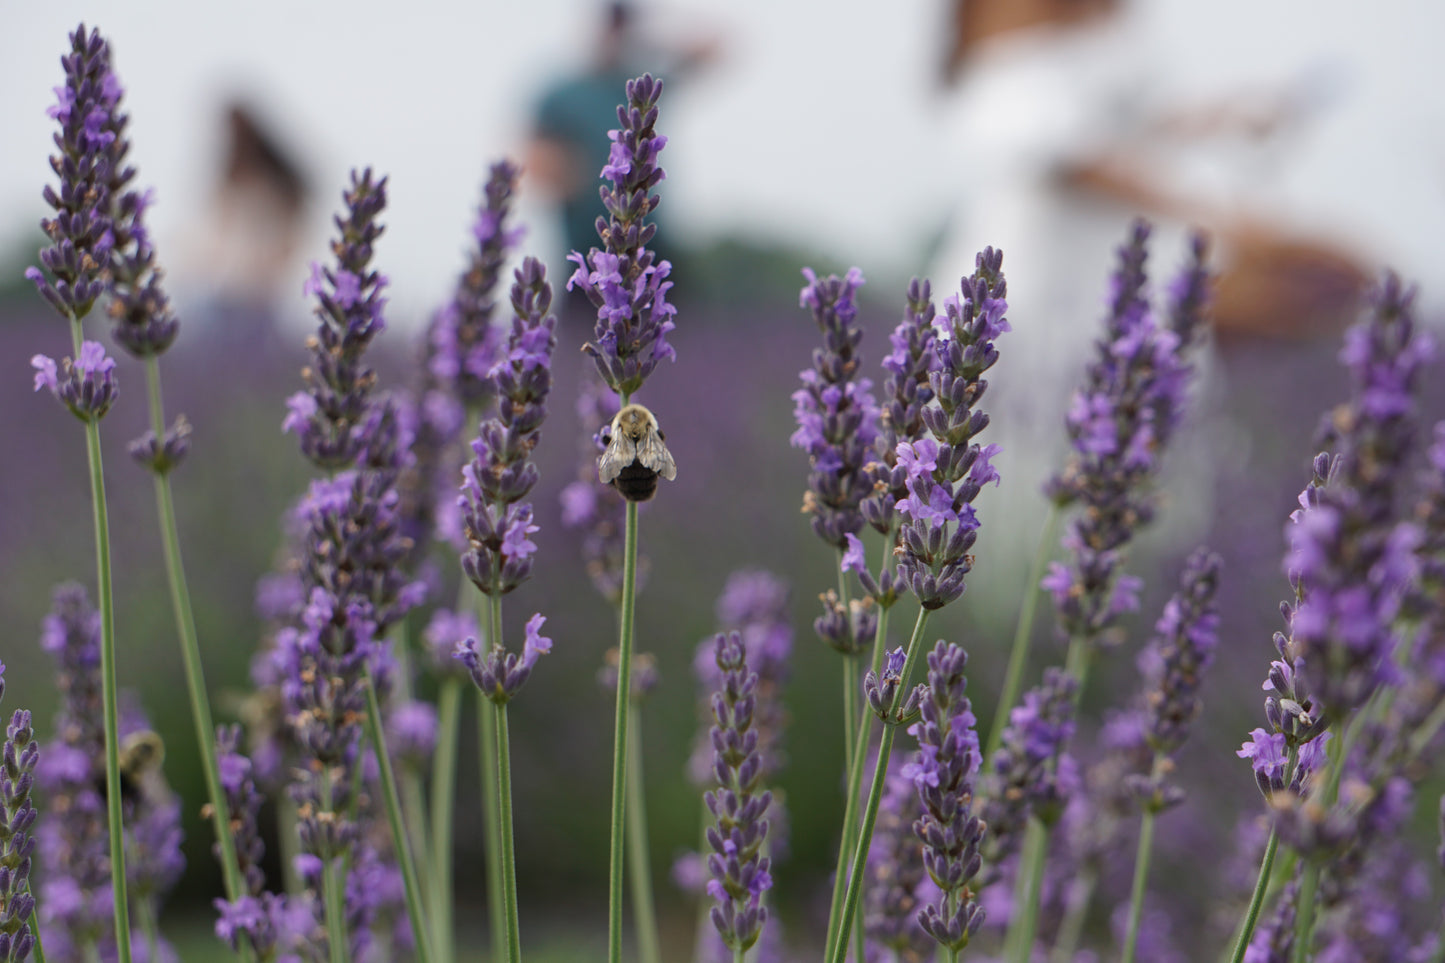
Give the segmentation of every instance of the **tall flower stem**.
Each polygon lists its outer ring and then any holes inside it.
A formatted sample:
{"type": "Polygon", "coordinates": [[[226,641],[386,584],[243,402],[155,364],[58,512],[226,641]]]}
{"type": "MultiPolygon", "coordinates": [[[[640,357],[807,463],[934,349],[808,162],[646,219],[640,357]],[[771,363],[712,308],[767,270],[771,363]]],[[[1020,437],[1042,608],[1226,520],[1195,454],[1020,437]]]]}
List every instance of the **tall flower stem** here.
{"type": "MultiPolygon", "coordinates": [[[[846,937],[859,904],[869,845],[880,805],[887,774],[887,763],[897,727],[891,723],[884,725],[869,795],[853,854],[840,914],[836,920],[830,920],[828,945],[833,946],[829,958],[830,963],[844,963],[849,941],[846,937]]],[[[889,710],[890,717],[907,697],[909,679],[922,649],[919,643],[927,621],[929,609],[921,608],[907,649],[899,687],[889,710]]],[[[856,774],[852,782],[860,781],[865,762],[856,759],[858,753],[865,752],[868,742],[866,731],[855,748],[856,774]]],[[[858,785],[850,785],[850,795],[856,799],[858,785]]]]}
{"type": "MultiPolygon", "coordinates": [[[[520,937],[516,883],[510,771],[510,753],[507,708],[506,703],[491,703],[483,708],[484,713],[489,707],[494,722],[495,748],[496,815],[493,838],[500,879],[504,935],[503,949],[508,963],[520,963],[520,937]]],[[[493,645],[500,645],[502,618],[500,593],[490,596],[490,637],[493,645]]]]}
{"type": "MultiPolygon", "coordinates": [[[[227,897],[234,902],[246,894],[231,830],[231,820],[226,798],[219,781],[215,745],[215,729],[210,709],[192,606],[184,571],[169,475],[158,471],[153,476],[170,595],[180,643],[193,720],[209,799],[213,830],[220,845],[220,855],[227,897]]],[[[153,355],[146,359],[147,392],[152,426],[157,440],[165,437],[165,424],[158,359],[153,355]]]]}
{"type": "MultiPolygon", "coordinates": [[[[623,580],[619,639],[619,652],[612,797],[609,890],[609,963],[622,963],[622,913],[628,743],[628,724],[630,703],[632,655],[638,540],[636,502],[628,500],[626,511],[623,580]]],[[[622,395],[623,406],[628,403],[628,395],[622,395]]]]}
{"type": "MultiPolygon", "coordinates": [[[[327,932],[330,963],[348,963],[349,947],[344,910],[344,895],[343,891],[345,876],[341,865],[333,855],[325,862],[323,883],[327,932]]],[[[324,800],[327,811],[335,811],[329,780],[325,789],[324,800]]]]}
{"type": "MultiPolygon", "coordinates": [[[[510,963],[521,963],[518,903],[516,883],[511,791],[508,716],[507,705],[501,704],[495,706],[498,772],[498,824],[500,840],[500,858],[502,866],[505,921],[505,959],[510,963]]],[[[494,605],[499,606],[500,598],[493,598],[494,605]]]]}
{"type": "Polygon", "coordinates": [[[1057,505],[1051,504],[1041,535],[1039,543],[1029,568],[1028,578],[1020,605],[1008,666],[983,755],[984,764],[993,757],[999,747],[1011,711],[1019,696],[1031,646],[1032,630],[1041,591],[1040,585],[1044,569],[1056,541],[1061,514],[1057,505]]]}
{"type": "MultiPolygon", "coordinates": [[[[1247,951],[1271,880],[1274,863],[1278,847],[1278,828],[1271,828],[1257,880],[1241,926],[1230,963],[1242,963],[1247,951]]],[[[1296,750],[1291,747],[1286,768],[1286,783],[1291,778],[1296,758],[1296,750]]]]}
{"type": "Polygon", "coordinates": [[[496,743],[496,707],[482,695],[478,705],[478,736],[480,747],[483,816],[486,834],[485,866],[488,892],[488,919],[492,945],[492,959],[501,960],[505,954],[505,908],[502,890],[502,871],[501,854],[498,847],[499,824],[496,743]]]}
{"type": "MultiPolygon", "coordinates": [[[[485,859],[487,886],[489,927],[492,945],[492,960],[501,961],[506,954],[505,909],[503,890],[498,803],[499,798],[497,746],[497,716],[495,704],[481,694],[478,701],[478,733],[481,768],[482,802],[486,838],[485,859]]],[[[500,612],[498,608],[494,622],[490,607],[484,608],[479,598],[477,613],[480,621],[488,625],[487,646],[500,645],[500,612]]]]}
{"type": "Polygon", "coordinates": [[[1010,928],[1008,944],[1011,950],[1005,955],[1009,963],[1026,963],[1030,960],[1037,929],[1044,863],[1047,855],[1049,828],[1035,817],[1030,819],[1025,834],[1015,889],[1015,906],[1020,908],[1010,928]]]}
{"type": "Polygon", "coordinates": [[[628,734],[628,845],[633,909],[640,963],[661,963],[658,933],[651,878],[651,868],[644,789],[642,755],[640,707],[634,707],[629,719],[628,734]]]}
{"type": "Polygon", "coordinates": [[[1097,885],[1097,876],[1093,870],[1085,870],[1074,880],[1079,896],[1072,900],[1060,924],[1054,947],[1050,957],[1052,963],[1071,963],[1080,940],[1094,891],[1097,885]]]}
{"type": "Polygon", "coordinates": [[[46,959],[42,945],[42,938],[39,924],[38,911],[32,908],[29,922],[34,941],[32,950],[32,954],[36,963],[46,963],[46,959]]]}
{"type": "MultiPolygon", "coordinates": [[[[85,423],[96,547],[97,589],[101,619],[101,659],[108,826],[117,958],[120,963],[131,963],[130,928],[124,855],[122,804],[119,763],[117,690],[115,664],[114,605],[112,586],[108,515],[98,421],[92,418],[85,423]]],[[[75,355],[79,357],[83,334],[79,319],[71,315],[71,331],[75,355]]]]}
{"type": "Polygon", "coordinates": [[[404,821],[397,783],[385,741],[379,701],[369,666],[364,675],[367,704],[367,719],[374,750],[378,763],[384,803],[398,862],[402,871],[407,911],[414,938],[419,963],[432,963],[431,939],[423,909],[419,878],[404,821]]]}
{"type": "Polygon", "coordinates": [[[431,918],[433,929],[433,945],[441,963],[451,963],[453,955],[452,895],[453,891],[452,836],[460,713],[464,679],[455,675],[447,675],[440,683],[438,698],[438,737],[431,784],[431,839],[432,851],[429,869],[429,891],[432,897],[431,918]]]}
{"type": "Polygon", "coordinates": [[[1131,894],[1131,899],[1127,933],[1122,963],[1134,963],[1145,895],[1145,890],[1152,850],[1152,844],[1157,813],[1153,806],[1146,806],[1142,819],[1131,894]]]}
{"type": "Polygon", "coordinates": [[[1298,909],[1292,960],[1296,963],[1306,963],[1310,958],[1310,949],[1313,943],[1313,935],[1315,918],[1316,896],[1320,873],[1319,863],[1312,861],[1304,867],[1300,885],[1298,909]]]}

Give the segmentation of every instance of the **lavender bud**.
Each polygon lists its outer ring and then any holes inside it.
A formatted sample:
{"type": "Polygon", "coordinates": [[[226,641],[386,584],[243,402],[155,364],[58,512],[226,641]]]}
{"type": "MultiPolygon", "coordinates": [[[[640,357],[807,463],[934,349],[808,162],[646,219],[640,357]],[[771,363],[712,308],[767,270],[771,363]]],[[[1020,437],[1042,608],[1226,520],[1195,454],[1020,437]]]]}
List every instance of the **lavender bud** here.
{"type": "Polygon", "coordinates": [[[35,369],[34,390],[46,388],[77,417],[86,422],[97,421],[107,413],[118,394],[117,380],[113,372],[115,363],[98,342],[84,341],[77,359],[63,358],[58,368],[55,360],[43,355],[34,355],[30,365],[35,369]]]}
{"type": "Polygon", "coordinates": [[[189,451],[192,429],[184,416],[178,416],[172,426],[166,431],[162,440],[158,444],[154,431],[148,431],[128,445],[128,452],[134,460],[158,475],[165,475],[180,464],[189,451]]]}

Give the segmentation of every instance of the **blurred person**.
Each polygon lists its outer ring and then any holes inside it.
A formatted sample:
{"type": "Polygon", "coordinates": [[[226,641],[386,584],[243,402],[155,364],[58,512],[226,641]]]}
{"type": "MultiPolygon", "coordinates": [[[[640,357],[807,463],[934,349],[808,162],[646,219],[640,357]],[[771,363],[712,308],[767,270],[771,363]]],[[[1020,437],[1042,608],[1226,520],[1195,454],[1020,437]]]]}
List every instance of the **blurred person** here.
{"type": "Polygon", "coordinates": [[[249,338],[275,333],[281,305],[291,300],[303,274],[300,257],[310,187],[299,163],[253,108],[234,100],[224,108],[226,134],[221,166],[210,203],[186,258],[200,291],[199,319],[209,323],[213,336],[223,330],[249,338]]]}
{"type": "MultiPolygon", "coordinates": [[[[672,82],[716,58],[720,42],[711,34],[665,43],[642,30],[636,5],[618,0],[600,6],[601,16],[587,62],[579,70],[559,76],[546,87],[535,110],[523,167],[529,186],[535,186],[548,202],[557,205],[566,250],[586,251],[599,243],[595,221],[604,212],[598,195],[599,172],[608,159],[609,148],[608,131],[618,127],[617,110],[627,81],[647,71],[672,82]]],[[[660,250],[668,257],[665,239],[660,250]]]]}
{"type": "MultiPolygon", "coordinates": [[[[1350,315],[1343,310],[1365,277],[1353,256],[1318,240],[1301,240],[1241,211],[1243,196],[1221,198],[1186,189],[1179,158],[1264,141],[1302,118],[1300,98],[1265,90],[1187,109],[1156,99],[1162,72],[1154,68],[1149,40],[1121,0],[954,0],[944,75],[950,86],[944,137],[955,169],[956,210],[930,274],[940,298],[957,290],[957,279],[972,271],[974,254],[988,244],[1003,249],[1012,332],[1000,343],[1001,361],[991,372],[987,405],[1002,453],[996,461],[1006,482],[980,508],[992,518],[980,533],[990,595],[999,594],[999,619],[1011,619],[1045,507],[1040,486],[1063,463],[1063,416],[1097,336],[1114,255],[1135,216],[1142,214],[1155,224],[1149,268],[1154,290],[1160,292],[1186,258],[1185,225],[1204,227],[1212,236],[1211,268],[1219,275],[1212,316],[1221,340],[1332,335],[1350,315]]],[[[1174,497],[1160,519],[1164,542],[1197,538],[1210,513],[1207,444],[1174,452],[1172,474],[1189,477],[1192,489],[1174,497]]],[[[1217,388],[1196,393],[1196,407],[1209,407],[1217,388]]]]}

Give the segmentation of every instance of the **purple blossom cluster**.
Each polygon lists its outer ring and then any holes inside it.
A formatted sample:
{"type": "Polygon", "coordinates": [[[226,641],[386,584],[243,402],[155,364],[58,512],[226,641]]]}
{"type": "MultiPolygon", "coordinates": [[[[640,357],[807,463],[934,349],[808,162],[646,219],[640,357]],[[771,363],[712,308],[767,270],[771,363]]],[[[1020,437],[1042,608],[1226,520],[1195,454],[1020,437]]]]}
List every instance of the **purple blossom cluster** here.
{"type": "Polygon", "coordinates": [[[489,595],[505,595],[529,577],[536,545],[529,537],[540,529],[533,523],[533,506],[522,501],[538,481],[538,470],[530,455],[539,438],[552,381],[551,357],[556,345],[554,317],[548,315],[552,294],[541,262],[529,257],[517,272],[511,295],[515,313],[505,353],[491,373],[497,395],[497,416],[482,423],[478,436],[472,443],[473,459],[462,469],[465,480],[458,500],[468,547],[461,558],[464,572],[482,593],[489,595]]]}
{"type": "MultiPolygon", "coordinates": [[[[925,428],[923,411],[935,397],[929,375],[941,368],[941,359],[933,347],[940,333],[934,326],[936,313],[928,280],[911,280],[907,293],[904,317],[890,334],[891,352],[883,359],[882,366],[887,372],[875,445],[875,460],[869,464],[873,482],[872,490],[859,505],[865,520],[881,534],[892,535],[895,504],[907,496],[906,469],[898,463],[897,449],[900,442],[918,440],[925,428]]],[[[878,592],[868,591],[875,596],[889,594],[881,585],[878,592]]],[[[867,571],[865,565],[859,572],[861,579],[867,571]]],[[[855,547],[855,538],[849,540],[850,550],[855,547]]]]}
{"type": "Polygon", "coordinates": [[[982,867],[981,846],[987,824],[975,812],[973,779],[982,762],[971,704],[965,695],[967,654],[961,647],[940,641],[928,657],[927,693],[920,705],[921,719],[909,730],[918,740],[918,756],[904,771],[914,782],[923,813],[912,829],[923,844],[923,865],[939,892],[936,902],[927,903],[917,917],[921,927],[943,947],[955,954],[965,947],[986,918],[970,884],[982,867]]]}
{"type": "MultiPolygon", "coordinates": [[[[536,544],[529,537],[537,531],[531,504],[522,501],[538,481],[538,468],[529,458],[538,441],[552,382],[551,362],[556,343],[555,318],[549,315],[552,293],[540,261],[528,257],[517,271],[512,289],[513,321],[504,356],[491,372],[498,408],[497,416],[483,423],[472,447],[475,457],[462,469],[465,480],[459,500],[468,547],[461,557],[463,572],[482,593],[496,598],[511,591],[530,576],[536,544]]],[[[543,618],[539,613],[529,620],[522,654],[509,652],[494,638],[488,653],[479,653],[475,638],[468,638],[455,651],[486,696],[499,704],[511,700],[527,680],[539,656],[551,650],[551,640],[539,635],[543,618]]]]}
{"type": "Polygon", "coordinates": [[[758,676],[747,666],[747,652],[739,632],[721,633],[715,638],[715,660],[723,679],[712,700],[714,723],[710,737],[714,748],[713,775],[718,788],[704,793],[704,801],[715,822],[707,828],[709,882],[706,890],[718,902],[711,911],[711,920],[726,945],[737,954],[756,944],[769,915],[762,897],[772,885],[770,858],[763,852],[770,825],[767,816],[773,794],[762,788],[763,760],[758,751],[759,734],[753,726],[758,676]]]}
{"type": "MultiPolygon", "coordinates": [[[[22,963],[31,955],[36,935],[30,928],[35,902],[30,883],[37,811],[31,798],[40,746],[34,739],[30,710],[14,711],[7,729],[0,766],[0,959],[10,963],[22,963]]],[[[5,691],[4,664],[0,662],[0,699],[5,691]]]]}
{"type": "Polygon", "coordinates": [[[648,74],[626,83],[626,102],[618,107],[619,128],[608,132],[612,145],[601,176],[610,183],[599,189],[607,218],[598,217],[597,228],[602,247],[569,254],[568,259],[578,265],[566,288],[579,288],[598,310],[593,341],[583,346],[610,388],[625,399],[637,391],[662,360],[675,360],[675,352],[665,337],[674,327],[675,308],[667,302],[672,265],[645,246],[656,234],[656,224],[646,220],[661,200],[652,190],[667,176],[656,160],[668,139],[655,132],[662,81],[648,74]]]}
{"type": "Polygon", "coordinates": [[[1413,316],[1413,291],[1405,290],[1396,276],[1389,275],[1377,295],[1374,312],[1347,332],[1341,359],[1351,375],[1352,401],[1334,411],[1325,438],[1336,450],[1322,483],[1309,491],[1288,529],[1290,552],[1285,565],[1299,600],[1287,614],[1292,654],[1303,663],[1304,676],[1326,724],[1342,719],[1361,706],[1380,684],[1395,680],[1394,652],[1399,640],[1394,624],[1405,588],[1415,574],[1415,550],[1421,535],[1414,523],[1400,520],[1398,506],[1406,462],[1414,448],[1418,385],[1422,367],[1433,355],[1433,339],[1417,329],[1413,316]]]}
{"type": "Polygon", "coordinates": [[[989,385],[983,376],[999,358],[995,340],[1010,329],[1007,319],[1006,283],[1002,270],[1002,253],[989,247],[977,255],[975,273],[961,281],[961,292],[945,300],[945,314],[933,322],[937,332],[933,347],[940,365],[928,377],[938,405],[922,408],[921,417],[932,437],[897,444],[897,464],[904,469],[907,495],[896,502],[895,510],[909,519],[900,526],[900,556],[897,578],[911,589],[925,610],[939,609],[963,594],[979,523],[972,504],[985,484],[1001,480],[990,461],[999,450],[997,445],[981,445],[974,439],[988,426],[989,416],[977,407],[989,385]]]}
{"type": "Polygon", "coordinates": [[[98,342],[84,340],[75,359],[65,356],[58,365],[51,357],[36,354],[30,361],[35,371],[33,388],[37,391],[44,387],[79,419],[85,422],[97,421],[107,413],[117,397],[118,385],[114,374],[115,362],[98,342]]]}
{"type": "Polygon", "coordinates": [[[810,470],[804,504],[816,536],[841,550],[849,546],[844,536],[858,533],[865,523],[859,507],[872,488],[863,467],[869,462],[878,433],[878,410],[869,379],[857,377],[861,360],[857,349],[863,333],[856,323],[857,312],[856,295],[864,281],[861,271],[854,267],[841,279],[834,275],[821,279],[810,269],[803,269],[808,283],[802,290],[800,304],[810,310],[823,335],[823,347],[814,350],[812,367],[799,373],[804,387],[793,393],[794,416],[798,426],[789,443],[809,454],[810,470]]]}
{"type": "Polygon", "coordinates": [[[332,246],[336,264],[326,267],[314,261],[303,293],[316,298],[317,332],[308,342],[313,362],[301,372],[308,388],[289,397],[283,429],[297,434],[304,455],[322,470],[333,471],[354,465],[369,442],[368,431],[376,375],[362,357],[371,340],[385,327],[383,312],[387,278],[370,267],[374,245],[384,229],[377,219],[386,204],[386,177],[375,181],[369,168],[360,173],[352,172],[350,187],[343,193],[346,213],[333,219],[339,235],[332,246]]]}
{"type": "Polygon", "coordinates": [[[1060,508],[1076,504],[1082,509],[1070,523],[1062,542],[1072,557],[1068,563],[1053,563],[1042,585],[1053,595],[1062,633],[1091,646],[1118,640],[1112,630],[1122,614],[1137,609],[1140,579],[1122,573],[1125,552],[1138,529],[1153,519],[1157,497],[1154,486],[1165,447],[1181,419],[1191,373],[1183,348],[1197,337],[1207,277],[1203,263],[1205,249],[1200,241],[1193,248],[1194,259],[1174,285],[1175,301],[1170,320],[1178,329],[1158,321],[1148,299],[1146,266],[1149,225],[1139,220],[1119,252],[1119,265],[1113,277],[1105,330],[1065,420],[1072,451],[1067,465],[1047,486],[1048,494],[1060,508]]]}
{"type": "Polygon", "coordinates": [[[42,196],[55,215],[40,222],[50,244],[39,253],[46,272],[31,266],[24,274],[61,315],[75,321],[85,316],[103,292],[116,238],[111,223],[111,191],[129,180],[133,172],[123,164],[128,144],[122,135],[125,118],[117,112],[122,89],[112,69],[109,43],[94,28],[87,33],[83,23],[70,36],[70,51],[60,59],[65,73],[64,85],[56,89],[57,102],[47,113],[61,125],[53,138],[58,152],[50,157],[50,166],[59,179],[59,191],[47,184],[42,196]]]}
{"type": "Polygon", "coordinates": [[[1065,750],[1074,733],[1076,679],[1054,666],[1046,671],[1042,683],[1025,694],[1021,703],[1011,711],[1008,727],[1004,729],[999,749],[991,759],[993,770],[986,782],[986,802],[983,815],[989,830],[983,849],[991,882],[1004,862],[1018,851],[1030,815],[1051,826],[1058,819],[1079,781],[1075,764],[1065,750]]]}
{"type": "Polygon", "coordinates": [[[484,198],[472,230],[476,245],[469,255],[469,263],[456,284],[452,300],[435,314],[428,329],[428,370],[450,397],[472,412],[483,408],[493,395],[492,370],[498,364],[502,330],[491,323],[496,306],[493,294],[509,254],[519,242],[524,229],[507,225],[520,171],[506,159],[493,164],[483,190],[484,198]]]}

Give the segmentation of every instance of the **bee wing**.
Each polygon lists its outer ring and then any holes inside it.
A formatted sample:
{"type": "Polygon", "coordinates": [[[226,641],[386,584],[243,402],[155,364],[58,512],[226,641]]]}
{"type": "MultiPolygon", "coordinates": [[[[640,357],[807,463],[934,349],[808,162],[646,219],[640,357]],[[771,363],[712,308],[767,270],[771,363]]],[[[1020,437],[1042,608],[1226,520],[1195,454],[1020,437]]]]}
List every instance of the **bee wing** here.
{"type": "Polygon", "coordinates": [[[609,484],[617,478],[623,468],[627,467],[638,455],[636,444],[621,431],[613,431],[611,440],[598,462],[598,472],[600,481],[605,484],[609,484]]]}
{"type": "Polygon", "coordinates": [[[676,470],[674,460],[658,433],[654,431],[649,433],[637,444],[637,459],[643,466],[656,472],[669,481],[675,478],[676,470]]]}

